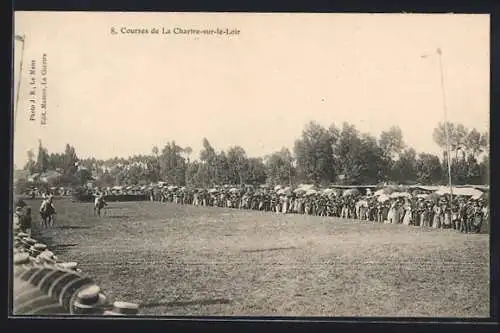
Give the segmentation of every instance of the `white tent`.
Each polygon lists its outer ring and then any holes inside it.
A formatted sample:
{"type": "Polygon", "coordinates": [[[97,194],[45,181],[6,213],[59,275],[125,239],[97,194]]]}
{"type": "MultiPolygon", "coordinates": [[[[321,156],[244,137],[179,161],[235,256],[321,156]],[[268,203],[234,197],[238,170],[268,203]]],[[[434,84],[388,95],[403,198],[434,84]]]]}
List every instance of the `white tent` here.
{"type": "Polygon", "coordinates": [[[297,187],[301,189],[307,190],[306,191],[311,189],[315,189],[315,185],[313,184],[299,184],[297,187]]]}
{"type": "MultiPolygon", "coordinates": [[[[467,196],[471,197],[480,196],[484,193],[482,191],[472,188],[462,188],[454,187],[452,188],[453,192],[453,195],[462,196],[467,196]]],[[[435,192],[435,193],[440,195],[449,194],[450,194],[450,188],[444,186],[435,192]]]]}

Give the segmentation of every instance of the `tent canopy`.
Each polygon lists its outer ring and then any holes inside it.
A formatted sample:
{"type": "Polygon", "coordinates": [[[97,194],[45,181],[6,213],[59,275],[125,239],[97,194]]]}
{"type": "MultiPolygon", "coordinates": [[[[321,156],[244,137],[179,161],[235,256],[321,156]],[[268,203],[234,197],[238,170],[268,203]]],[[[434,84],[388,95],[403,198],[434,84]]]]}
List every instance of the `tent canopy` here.
{"type": "MultiPolygon", "coordinates": [[[[454,187],[452,187],[453,193],[453,195],[462,196],[471,196],[469,197],[475,196],[479,196],[483,194],[483,192],[474,188],[454,187]]],[[[436,193],[440,195],[450,194],[450,189],[449,187],[445,187],[443,186],[438,189],[435,193],[436,193]]]]}

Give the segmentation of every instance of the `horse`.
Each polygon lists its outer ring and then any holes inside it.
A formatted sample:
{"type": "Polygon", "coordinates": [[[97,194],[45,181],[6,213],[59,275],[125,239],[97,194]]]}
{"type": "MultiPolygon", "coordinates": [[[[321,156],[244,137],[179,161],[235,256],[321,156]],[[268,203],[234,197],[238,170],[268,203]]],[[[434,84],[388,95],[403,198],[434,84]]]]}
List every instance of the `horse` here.
{"type": "Polygon", "coordinates": [[[40,209],[40,215],[42,219],[42,227],[54,226],[54,221],[53,217],[56,213],[54,208],[52,204],[51,203],[43,205],[40,209]]]}
{"type": "MultiPolygon", "coordinates": [[[[98,197],[98,198],[95,199],[94,206],[94,215],[97,214],[100,218],[101,214],[101,209],[108,205],[107,204],[103,199],[98,197]]],[[[106,210],[105,211],[106,213],[106,210]]]]}

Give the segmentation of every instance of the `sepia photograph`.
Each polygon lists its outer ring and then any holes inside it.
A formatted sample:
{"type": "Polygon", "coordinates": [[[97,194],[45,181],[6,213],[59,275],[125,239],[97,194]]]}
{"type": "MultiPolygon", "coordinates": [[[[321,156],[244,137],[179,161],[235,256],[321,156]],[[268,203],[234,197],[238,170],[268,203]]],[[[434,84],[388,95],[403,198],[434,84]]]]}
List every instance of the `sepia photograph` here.
{"type": "Polygon", "coordinates": [[[13,143],[11,316],[189,316],[490,318],[490,15],[479,14],[216,13],[16,11],[14,17],[12,87],[13,143]]]}

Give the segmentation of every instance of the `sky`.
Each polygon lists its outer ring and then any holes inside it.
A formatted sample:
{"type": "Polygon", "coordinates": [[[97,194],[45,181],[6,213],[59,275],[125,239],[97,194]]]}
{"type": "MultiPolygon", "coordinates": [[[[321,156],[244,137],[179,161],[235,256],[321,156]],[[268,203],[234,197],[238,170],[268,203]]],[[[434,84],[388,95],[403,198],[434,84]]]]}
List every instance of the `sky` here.
{"type": "Polygon", "coordinates": [[[39,139],[50,152],[63,152],[66,143],[73,145],[79,157],[109,158],[151,153],[153,146],[163,147],[166,142],[175,140],[178,145],[193,147],[192,157],[198,157],[205,136],[217,151],[237,145],[242,146],[249,156],[263,156],[285,147],[292,148],[307,122],[313,120],[325,126],[335,123],[340,128],[343,122],[353,123],[359,130],[376,136],[393,125],[401,127],[406,144],[420,152],[441,153],[432,138],[433,130],[444,118],[439,59],[436,49],[441,48],[448,120],[483,132],[489,130],[489,15],[419,14],[361,14],[135,13],[15,12],[15,34],[25,36],[24,53],[21,42],[16,42],[14,50],[14,82],[18,82],[21,58],[23,62],[14,134],[14,166],[23,167],[29,148],[36,153],[39,139]],[[151,28],[166,29],[239,29],[239,34],[223,35],[151,34],[151,28]],[[30,68],[35,60],[36,82],[35,121],[30,121],[30,68]],[[41,126],[42,74],[43,53],[46,60],[46,124],[41,126]],[[148,29],[148,34],[121,33],[120,29],[148,29]],[[113,26],[118,34],[110,33],[113,26]]]}

